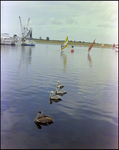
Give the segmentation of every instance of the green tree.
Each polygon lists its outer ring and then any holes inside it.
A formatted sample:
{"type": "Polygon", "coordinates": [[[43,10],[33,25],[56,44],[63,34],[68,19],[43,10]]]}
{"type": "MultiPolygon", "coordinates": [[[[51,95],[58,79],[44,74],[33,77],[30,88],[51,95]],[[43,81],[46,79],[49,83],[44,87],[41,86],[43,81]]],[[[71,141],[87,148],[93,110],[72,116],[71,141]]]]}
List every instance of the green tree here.
{"type": "Polygon", "coordinates": [[[46,40],[49,40],[49,37],[46,37],[46,40]]]}
{"type": "Polygon", "coordinates": [[[14,34],[13,38],[14,36],[14,38],[18,36],[15,34],[14,34]]]}

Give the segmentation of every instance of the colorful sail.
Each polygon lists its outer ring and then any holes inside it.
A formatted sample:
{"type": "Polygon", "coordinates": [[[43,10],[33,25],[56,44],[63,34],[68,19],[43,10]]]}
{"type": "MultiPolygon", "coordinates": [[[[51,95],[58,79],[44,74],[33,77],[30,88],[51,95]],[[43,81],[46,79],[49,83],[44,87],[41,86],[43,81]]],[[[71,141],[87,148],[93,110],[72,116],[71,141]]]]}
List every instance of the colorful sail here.
{"type": "Polygon", "coordinates": [[[64,43],[61,47],[61,51],[65,49],[68,45],[68,35],[64,43]]]}
{"type": "Polygon", "coordinates": [[[115,48],[115,42],[113,45],[113,48],[115,48]]]}
{"type": "Polygon", "coordinates": [[[88,51],[89,52],[93,46],[94,43],[96,39],[95,39],[89,48],[88,51]]]}

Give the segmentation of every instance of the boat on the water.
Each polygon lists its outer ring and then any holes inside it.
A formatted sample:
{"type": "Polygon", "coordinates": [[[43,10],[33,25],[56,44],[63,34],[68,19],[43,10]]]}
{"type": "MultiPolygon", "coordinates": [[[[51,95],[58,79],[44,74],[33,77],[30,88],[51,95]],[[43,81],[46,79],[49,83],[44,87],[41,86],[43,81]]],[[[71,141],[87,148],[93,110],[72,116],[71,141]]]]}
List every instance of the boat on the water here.
{"type": "Polygon", "coordinates": [[[19,16],[21,28],[22,37],[21,40],[21,46],[35,46],[35,45],[32,39],[32,28],[28,29],[28,26],[30,18],[28,18],[27,26],[26,27],[22,27],[21,17],[19,16]]]}
{"type": "Polygon", "coordinates": [[[22,41],[21,46],[35,46],[35,45],[32,39],[32,29],[30,29],[26,36],[23,38],[22,39],[22,40],[21,43],[22,41]]]}
{"type": "Polygon", "coordinates": [[[64,49],[68,46],[68,35],[63,45],[61,45],[61,52],[65,50],[64,49]]]}
{"type": "Polygon", "coordinates": [[[88,50],[88,54],[89,53],[95,42],[96,38],[95,39],[91,45],[90,46],[88,50]]]}
{"type": "Polygon", "coordinates": [[[14,46],[15,43],[13,38],[9,36],[9,33],[2,33],[1,36],[1,45],[12,45],[13,44],[14,46]]]}

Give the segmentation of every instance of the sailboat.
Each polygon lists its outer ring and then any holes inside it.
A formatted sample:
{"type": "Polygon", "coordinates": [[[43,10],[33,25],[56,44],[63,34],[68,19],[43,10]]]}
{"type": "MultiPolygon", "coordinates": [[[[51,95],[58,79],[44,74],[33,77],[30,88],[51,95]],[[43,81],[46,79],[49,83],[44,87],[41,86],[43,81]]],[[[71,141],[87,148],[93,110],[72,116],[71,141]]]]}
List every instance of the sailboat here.
{"type": "Polygon", "coordinates": [[[88,51],[89,52],[93,46],[96,39],[95,39],[89,48],[88,51]]]}
{"type": "Polygon", "coordinates": [[[63,51],[68,45],[68,35],[63,45],[61,45],[61,51],[63,51]]]}

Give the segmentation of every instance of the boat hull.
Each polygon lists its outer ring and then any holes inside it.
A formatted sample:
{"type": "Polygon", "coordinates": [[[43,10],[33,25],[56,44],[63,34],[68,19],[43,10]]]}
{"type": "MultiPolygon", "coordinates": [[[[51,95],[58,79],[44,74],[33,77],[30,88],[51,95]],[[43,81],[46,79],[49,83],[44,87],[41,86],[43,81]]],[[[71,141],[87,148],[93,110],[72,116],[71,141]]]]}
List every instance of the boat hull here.
{"type": "Polygon", "coordinates": [[[2,33],[1,35],[1,39],[0,44],[3,45],[11,45],[12,41],[13,43],[13,38],[10,37],[8,33],[2,33]]]}
{"type": "Polygon", "coordinates": [[[1,45],[11,45],[11,43],[1,43],[1,45]]]}
{"type": "Polygon", "coordinates": [[[22,43],[21,46],[35,46],[35,44],[30,44],[22,43]]]}
{"type": "Polygon", "coordinates": [[[34,42],[31,40],[27,40],[23,42],[22,41],[21,46],[35,46],[34,42]]]}
{"type": "Polygon", "coordinates": [[[11,40],[4,41],[6,40],[2,41],[1,40],[1,45],[11,45],[13,41],[11,40]]]}

